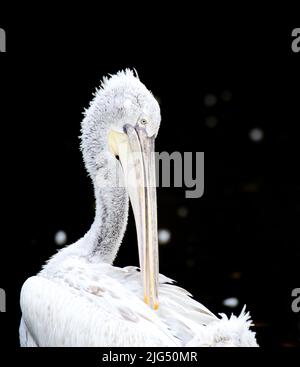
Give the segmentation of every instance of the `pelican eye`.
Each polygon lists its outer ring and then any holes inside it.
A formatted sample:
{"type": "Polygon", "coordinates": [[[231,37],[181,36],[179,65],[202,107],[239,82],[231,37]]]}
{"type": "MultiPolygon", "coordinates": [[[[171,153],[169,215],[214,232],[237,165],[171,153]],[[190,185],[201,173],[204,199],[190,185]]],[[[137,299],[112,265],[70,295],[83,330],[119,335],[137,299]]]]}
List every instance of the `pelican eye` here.
{"type": "Polygon", "coordinates": [[[143,125],[147,125],[148,122],[147,121],[145,118],[142,118],[140,121],[141,124],[143,125]]]}

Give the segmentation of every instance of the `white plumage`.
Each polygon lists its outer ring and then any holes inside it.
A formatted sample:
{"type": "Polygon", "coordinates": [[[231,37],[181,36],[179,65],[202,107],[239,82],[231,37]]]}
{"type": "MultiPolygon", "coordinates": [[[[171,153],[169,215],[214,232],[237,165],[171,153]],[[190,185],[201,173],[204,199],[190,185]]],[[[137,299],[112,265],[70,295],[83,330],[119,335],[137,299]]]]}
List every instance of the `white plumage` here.
{"type": "MultiPolygon", "coordinates": [[[[127,70],[104,80],[102,87],[96,92],[95,97],[85,115],[82,125],[82,147],[85,164],[94,184],[96,203],[96,213],[95,220],[88,233],[76,243],[61,250],[47,263],[38,275],[27,279],[22,288],[20,300],[22,315],[20,330],[20,346],[96,346],[154,346],[257,346],[255,335],[250,329],[249,315],[243,310],[239,317],[233,316],[229,319],[223,314],[220,319],[214,315],[203,305],[195,301],[187,291],[174,285],[172,280],[160,274],[158,275],[159,306],[156,311],[155,284],[150,281],[156,278],[155,235],[155,221],[151,220],[145,227],[139,217],[149,218],[151,212],[142,207],[139,212],[137,202],[141,203],[126,184],[126,177],[118,171],[118,179],[125,184],[117,186],[112,184],[114,166],[119,164],[113,154],[123,155],[122,150],[115,152],[115,141],[111,142],[109,138],[111,130],[121,135],[125,130],[129,137],[133,128],[137,131],[141,146],[157,134],[160,121],[159,107],[152,95],[131,71],[127,70]],[[134,267],[119,268],[111,265],[119,248],[127,224],[128,206],[128,192],[133,205],[138,229],[141,271],[134,267]],[[143,239],[143,234],[153,230],[148,242],[143,239]],[[140,132],[142,124],[144,133],[140,132]],[[149,223],[153,225],[149,230],[149,223]]],[[[149,191],[145,190],[144,200],[150,199],[156,203],[154,194],[149,195],[149,191]]],[[[155,211],[153,205],[152,216],[155,211]]]]}

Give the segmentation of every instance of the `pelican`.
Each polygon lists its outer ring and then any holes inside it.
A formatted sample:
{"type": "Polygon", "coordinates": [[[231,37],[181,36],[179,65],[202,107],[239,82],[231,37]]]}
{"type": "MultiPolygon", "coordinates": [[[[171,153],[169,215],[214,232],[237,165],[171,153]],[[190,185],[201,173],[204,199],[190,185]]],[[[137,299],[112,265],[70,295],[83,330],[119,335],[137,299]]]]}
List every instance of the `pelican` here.
{"type": "Polygon", "coordinates": [[[62,249],[51,258],[37,275],[27,279],[21,288],[20,303],[22,314],[19,332],[21,347],[138,347],[245,346],[257,346],[255,334],[250,328],[251,324],[249,313],[244,308],[239,316],[214,315],[203,305],[195,301],[189,292],[173,284],[172,280],[158,272],[157,212],[154,156],[154,143],[161,121],[159,104],[151,93],[140,80],[136,72],[127,69],[104,78],[84,116],[81,127],[81,148],[86,169],[93,182],[96,205],[95,218],[88,232],[76,242],[62,249]],[[121,243],[127,224],[129,199],[132,205],[136,226],[140,268],[132,266],[121,268],[112,265],[121,243]]]}

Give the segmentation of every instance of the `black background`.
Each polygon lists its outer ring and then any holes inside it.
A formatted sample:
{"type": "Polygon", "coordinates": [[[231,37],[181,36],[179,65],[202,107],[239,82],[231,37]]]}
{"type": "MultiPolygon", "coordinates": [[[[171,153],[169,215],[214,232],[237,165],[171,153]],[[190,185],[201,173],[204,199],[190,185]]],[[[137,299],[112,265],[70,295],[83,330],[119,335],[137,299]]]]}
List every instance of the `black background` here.
{"type": "MultiPolygon", "coordinates": [[[[56,230],[65,229],[70,244],[83,235],[92,223],[94,211],[92,187],[86,174],[79,150],[79,132],[82,113],[103,76],[128,67],[135,67],[141,79],[161,102],[162,122],[156,145],[158,151],[205,151],[205,193],[201,199],[186,199],[182,188],[158,188],[158,212],[159,228],[168,228],[172,234],[170,243],[160,247],[160,271],[174,279],[214,312],[238,313],[244,303],[251,312],[259,344],[265,347],[299,346],[300,324],[299,315],[291,311],[291,290],[299,286],[299,223],[300,208],[299,149],[300,53],[296,54],[291,51],[291,31],[300,25],[292,21],[292,17],[279,12],[276,17],[270,12],[226,16],[212,11],[172,9],[165,13],[157,6],[132,17],[94,9],[75,18],[68,13],[56,12],[46,20],[40,16],[0,19],[0,26],[7,31],[7,52],[0,54],[1,96],[2,217],[3,221],[0,267],[0,286],[7,292],[7,312],[0,315],[2,335],[9,346],[18,346],[19,292],[25,279],[39,271],[42,265],[58,248],[54,241],[56,230]],[[265,139],[256,143],[249,139],[249,131],[256,126],[263,130],[265,139]],[[237,297],[240,303],[236,309],[228,309],[221,303],[227,297],[237,297]],[[204,106],[204,98],[211,92],[218,98],[213,107],[204,106]],[[205,122],[212,115],[218,120],[216,126],[210,129],[205,122]],[[180,207],[187,207],[188,215],[183,219],[177,212],[180,207]],[[223,91],[231,91],[232,97],[228,102],[222,99],[223,91]]],[[[138,264],[134,222],[132,215],[116,264],[121,266],[138,264]]]]}

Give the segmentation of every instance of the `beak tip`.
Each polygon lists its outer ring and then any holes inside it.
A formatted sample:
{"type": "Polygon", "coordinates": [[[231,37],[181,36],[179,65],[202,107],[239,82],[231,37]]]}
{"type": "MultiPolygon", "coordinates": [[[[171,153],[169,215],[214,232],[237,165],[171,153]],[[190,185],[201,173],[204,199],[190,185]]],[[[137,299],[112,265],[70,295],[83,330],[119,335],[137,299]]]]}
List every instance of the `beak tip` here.
{"type": "Polygon", "coordinates": [[[144,301],[149,307],[150,305],[150,300],[149,296],[145,295],[144,297],[144,301]]]}
{"type": "MultiPolygon", "coordinates": [[[[144,301],[150,308],[151,306],[150,301],[150,297],[147,295],[145,295],[144,297],[144,301]]],[[[156,301],[153,305],[153,310],[156,311],[157,311],[159,307],[159,303],[157,302],[156,301]]]]}

